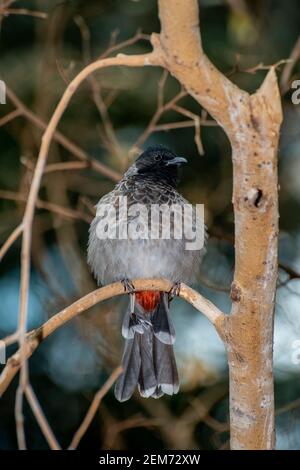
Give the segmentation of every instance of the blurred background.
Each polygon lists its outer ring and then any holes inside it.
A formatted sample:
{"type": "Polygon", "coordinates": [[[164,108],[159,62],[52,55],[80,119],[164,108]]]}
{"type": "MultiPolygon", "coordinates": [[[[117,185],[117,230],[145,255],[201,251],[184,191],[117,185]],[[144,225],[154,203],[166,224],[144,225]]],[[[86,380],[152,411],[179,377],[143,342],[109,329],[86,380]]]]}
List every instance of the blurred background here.
{"type": "MultiPolygon", "coordinates": [[[[49,317],[96,287],[86,262],[88,230],[97,200],[110,189],[142,148],[155,143],[164,144],[189,160],[181,175],[180,190],[192,203],[204,203],[210,237],[196,288],[226,312],[230,311],[229,291],[234,267],[232,192],[232,171],[229,142],[224,133],[184,91],[175,80],[156,68],[133,69],[111,68],[97,73],[82,85],[73,98],[59,125],[59,132],[52,144],[34,219],[28,329],[38,326],[49,317]]],[[[68,83],[88,63],[102,55],[114,55],[118,52],[141,53],[151,50],[148,35],[159,30],[156,0],[42,0],[14,1],[1,0],[0,5],[0,77],[7,85],[6,104],[0,104],[0,240],[1,246],[22,218],[43,129],[68,83]]],[[[300,449],[300,358],[298,354],[300,335],[300,175],[300,105],[292,105],[290,84],[294,78],[299,78],[300,12],[298,0],[268,0],[200,0],[202,37],[205,50],[210,58],[228,77],[245,90],[252,92],[259,86],[271,64],[278,64],[284,112],[279,158],[280,184],[280,270],[276,307],[275,336],[275,358],[277,449],[300,449]]],[[[185,302],[176,299],[172,306],[177,336],[175,349],[182,386],[178,396],[157,400],[143,399],[136,395],[128,402],[118,403],[111,392],[106,395],[92,423],[79,445],[79,449],[165,449],[228,449],[228,381],[225,351],[221,342],[207,320],[185,302]]],[[[67,447],[85,415],[94,395],[120,360],[122,347],[120,321],[127,299],[102,303],[66,325],[42,343],[30,361],[31,382],[60,445],[67,447]]],[[[0,338],[12,334],[17,327],[20,262],[20,241],[16,241],[0,264],[0,338]]],[[[0,450],[17,448],[14,409],[17,379],[0,400],[0,450]]],[[[28,448],[45,450],[48,446],[29,407],[25,406],[25,425],[28,448]]]]}

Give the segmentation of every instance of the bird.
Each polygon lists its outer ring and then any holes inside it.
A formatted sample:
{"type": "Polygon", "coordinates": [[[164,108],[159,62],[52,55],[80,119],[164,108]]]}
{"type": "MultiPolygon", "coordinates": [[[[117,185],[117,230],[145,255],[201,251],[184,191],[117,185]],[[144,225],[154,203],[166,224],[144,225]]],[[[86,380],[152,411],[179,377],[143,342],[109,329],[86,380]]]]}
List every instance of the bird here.
{"type": "MultiPolygon", "coordinates": [[[[165,394],[170,395],[176,394],[179,389],[179,378],[173,348],[175,333],[170,312],[170,302],[180,288],[182,282],[189,284],[195,281],[205,249],[204,245],[191,250],[186,249],[187,236],[183,233],[175,234],[175,226],[182,231],[182,226],[176,225],[176,218],[189,203],[177,190],[179,179],[179,167],[187,162],[186,158],[179,156],[167,147],[158,144],[148,148],[140,154],[111,192],[103,196],[96,206],[96,215],[90,226],[88,246],[88,262],[99,286],[119,281],[123,283],[125,291],[130,295],[130,302],[122,322],[122,336],[126,340],[122,360],[122,372],[116,382],[114,391],[116,399],[121,402],[129,400],[137,387],[141,396],[147,398],[159,398],[165,394]],[[131,281],[140,278],[166,278],[174,285],[169,293],[154,291],[135,291],[131,281]],[[171,207],[169,219],[163,217],[171,207]],[[169,222],[170,234],[166,231],[169,222]]],[[[193,210],[187,218],[195,229],[196,222],[206,237],[204,219],[193,210]]]]}

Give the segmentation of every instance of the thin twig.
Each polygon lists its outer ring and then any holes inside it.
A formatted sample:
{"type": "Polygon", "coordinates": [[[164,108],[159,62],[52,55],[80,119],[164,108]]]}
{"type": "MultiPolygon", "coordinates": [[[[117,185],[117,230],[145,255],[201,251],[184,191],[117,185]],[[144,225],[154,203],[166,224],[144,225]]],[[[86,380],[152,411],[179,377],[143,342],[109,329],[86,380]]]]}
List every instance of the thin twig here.
{"type": "Polygon", "coordinates": [[[295,270],[289,266],[286,265],[282,263],[279,263],[279,268],[286,272],[288,274],[289,278],[289,280],[298,279],[300,278],[300,273],[295,270]]]}
{"type": "MultiPolygon", "coordinates": [[[[187,95],[186,91],[182,90],[177,94],[169,101],[161,106],[162,99],[163,101],[161,87],[159,87],[158,100],[158,105],[156,110],[150,121],[145,129],[133,145],[128,154],[133,154],[139,151],[144,143],[154,131],[154,128],[157,127],[159,121],[161,117],[165,112],[169,110],[181,99],[187,95]]],[[[165,83],[165,79],[160,81],[162,87],[165,83]]],[[[164,74],[162,78],[164,79],[164,74]]]]}
{"type": "MultiPolygon", "coordinates": [[[[38,198],[36,201],[36,208],[40,209],[44,209],[54,213],[68,219],[78,220],[82,220],[88,224],[92,223],[91,222],[93,218],[81,211],[72,209],[68,207],[63,207],[57,204],[42,200],[38,198]]],[[[25,202],[27,201],[27,195],[15,192],[3,190],[0,190],[0,198],[8,200],[18,201],[25,202]]],[[[5,247],[1,247],[1,253],[2,255],[2,249],[5,247]]],[[[0,257],[1,262],[1,255],[0,257]]]]}
{"type": "Polygon", "coordinates": [[[6,347],[17,342],[18,342],[18,335],[16,332],[8,336],[1,340],[5,345],[6,347]]]}
{"type": "Polygon", "coordinates": [[[129,418],[111,423],[107,426],[107,430],[104,441],[103,446],[104,449],[113,449],[113,446],[118,436],[123,432],[127,430],[140,427],[147,428],[160,427],[162,423],[162,419],[156,418],[148,418],[138,414],[129,418]]]}
{"type": "MultiPolygon", "coordinates": [[[[55,131],[53,138],[67,150],[80,160],[86,162],[91,168],[114,181],[119,181],[121,178],[121,174],[111,169],[102,163],[95,159],[91,157],[83,150],[70,140],[66,137],[59,131],[55,131]]],[[[8,97],[16,107],[16,108],[20,110],[20,115],[22,115],[39,128],[39,129],[44,130],[47,128],[47,124],[22,103],[20,99],[7,87],[6,89],[6,93],[8,97]]]]}
{"type": "Polygon", "coordinates": [[[0,120],[0,127],[3,126],[14,119],[22,114],[21,110],[19,109],[15,109],[6,115],[2,118],[0,120]]]}
{"type": "Polygon", "coordinates": [[[288,403],[277,409],[276,409],[275,415],[277,416],[284,413],[298,409],[300,406],[300,398],[297,399],[288,403]]]}
{"type": "Polygon", "coordinates": [[[204,155],[204,150],[203,145],[201,139],[201,131],[200,127],[201,121],[200,116],[199,116],[192,112],[182,107],[175,104],[172,107],[173,110],[178,112],[178,113],[190,118],[194,121],[195,133],[195,138],[194,138],[196,146],[200,155],[204,155]]]}
{"type": "Polygon", "coordinates": [[[113,53],[131,45],[132,45],[141,40],[148,41],[150,41],[150,35],[143,33],[138,29],[138,30],[134,36],[117,44],[114,44],[110,46],[100,55],[99,59],[107,58],[108,57],[113,53]]]}
{"type": "MultiPolygon", "coordinates": [[[[159,124],[153,127],[152,132],[164,131],[168,131],[170,130],[186,128],[195,127],[195,125],[194,121],[188,120],[189,121],[184,121],[170,122],[162,124],[159,124]]],[[[208,121],[200,121],[201,125],[210,127],[214,127],[218,126],[216,122],[212,120],[208,121]]]]}
{"type": "Polygon", "coordinates": [[[0,249],[0,262],[9,249],[18,238],[21,234],[23,230],[23,223],[22,223],[18,225],[7,239],[0,249]]]}
{"type": "Polygon", "coordinates": [[[48,14],[47,13],[38,11],[30,10],[22,8],[0,8],[0,15],[8,16],[11,15],[20,15],[29,16],[42,19],[46,19],[48,18],[48,14]]]}
{"type": "Polygon", "coordinates": [[[23,411],[23,397],[24,399],[23,391],[24,393],[23,387],[19,383],[16,394],[15,407],[15,412],[16,430],[18,446],[19,450],[26,450],[26,442],[24,424],[24,419],[22,409],[23,411]]]}
{"type": "Polygon", "coordinates": [[[80,441],[90,425],[98,409],[103,398],[107,393],[113,384],[117,379],[122,372],[122,367],[117,367],[110,376],[101,388],[95,395],[87,413],[84,419],[75,434],[73,438],[69,447],[69,450],[73,450],[76,449],[80,441]]]}
{"type": "MultiPolygon", "coordinates": [[[[121,147],[119,143],[104,100],[101,94],[101,86],[92,73],[87,79],[91,88],[93,100],[101,118],[105,135],[103,139],[104,143],[107,143],[107,147],[110,153],[121,157],[122,153],[121,147]]],[[[82,17],[78,15],[75,17],[75,21],[80,31],[83,44],[83,56],[84,64],[87,65],[92,61],[90,41],[91,37],[89,29],[86,23],[82,17]]]]}
{"type": "Polygon", "coordinates": [[[39,403],[32,387],[28,384],[25,389],[25,394],[33,413],[36,418],[40,428],[42,431],[49,445],[52,450],[60,450],[61,448],[47,420],[39,403]]]}
{"type": "Polygon", "coordinates": [[[68,161],[70,162],[60,162],[56,163],[48,164],[45,168],[44,174],[46,174],[59,171],[65,171],[85,169],[89,167],[90,166],[88,162],[68,161]]]}
{"type": "Polygon", "coordinates": [[[289,90],[290,84],[290,78],[295,65],[298,60],[299,60],[300,56],[300,36],[299,36],[291,52],[289,59],[286,63],[283,69],[280,81],[280,86],[282,94],[284,94],[289,90]]]}

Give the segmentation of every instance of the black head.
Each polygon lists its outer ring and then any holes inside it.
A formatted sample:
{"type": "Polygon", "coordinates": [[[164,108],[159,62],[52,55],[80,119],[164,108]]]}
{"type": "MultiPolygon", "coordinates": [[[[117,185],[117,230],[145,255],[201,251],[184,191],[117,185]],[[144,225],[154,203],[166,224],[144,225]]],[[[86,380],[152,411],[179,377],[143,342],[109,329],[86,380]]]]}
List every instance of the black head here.
{"type": "Polygon", "coordinates": [[[178,177],[178,167],[187,162],[185,158],[177,156],[176,154],[169,149],[163,146],[153,146],[144,151],[135,161],[136,175],[145,175],[154,176],[160,179],[166,180],[170,184],[176,184],[178,177]]]}

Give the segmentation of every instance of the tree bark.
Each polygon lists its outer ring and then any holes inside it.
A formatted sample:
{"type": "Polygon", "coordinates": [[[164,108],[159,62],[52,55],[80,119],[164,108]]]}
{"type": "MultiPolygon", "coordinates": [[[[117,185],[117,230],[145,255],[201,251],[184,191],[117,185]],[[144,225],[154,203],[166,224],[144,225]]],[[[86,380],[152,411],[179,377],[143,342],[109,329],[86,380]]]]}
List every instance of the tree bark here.
{"type": "Polygon", "coordinates": [[[164,65],[199,103],[215,118],[228,135],[232,146],[233,176],[233,202],[235,222],[235,273],[231,291],[232,311],[224,326],[223,338],[228,354],[230,381],[230,423],[231,449],[273,449],[275,440],[274,423],[274,401],[272,364],[273,348],[273,320],[277,274],[278,202],[277,150],[280,126],[282,119],[281,104],[275,71],[272,67],[259,90],[253,96],[233,85],[208,59],[202,49],[199,25],[198,1],[194,0],[159,0],[159,9],[161,24],[161,34],[153,36],[154,49],[159,52],[164,65]]]}
{"type": "Polygon", "coordinates": [[[238,134],[233,142],[233,166],[234,176],[233,199],[235,219],[235,273],[231,291],[232,311],[228,321],[225,335],[227,347],[230,378],[230,395],[231,449],[273,449],[275,444],[274,416],[273,367],[273,320],[277,273],[278,223],[278,199],[277,150],[279,131],[281,121],[280,100],[275,73],[272,69],[259,91],[249,98],[248,111],[243,124],[242,137],[238,134]]]}

